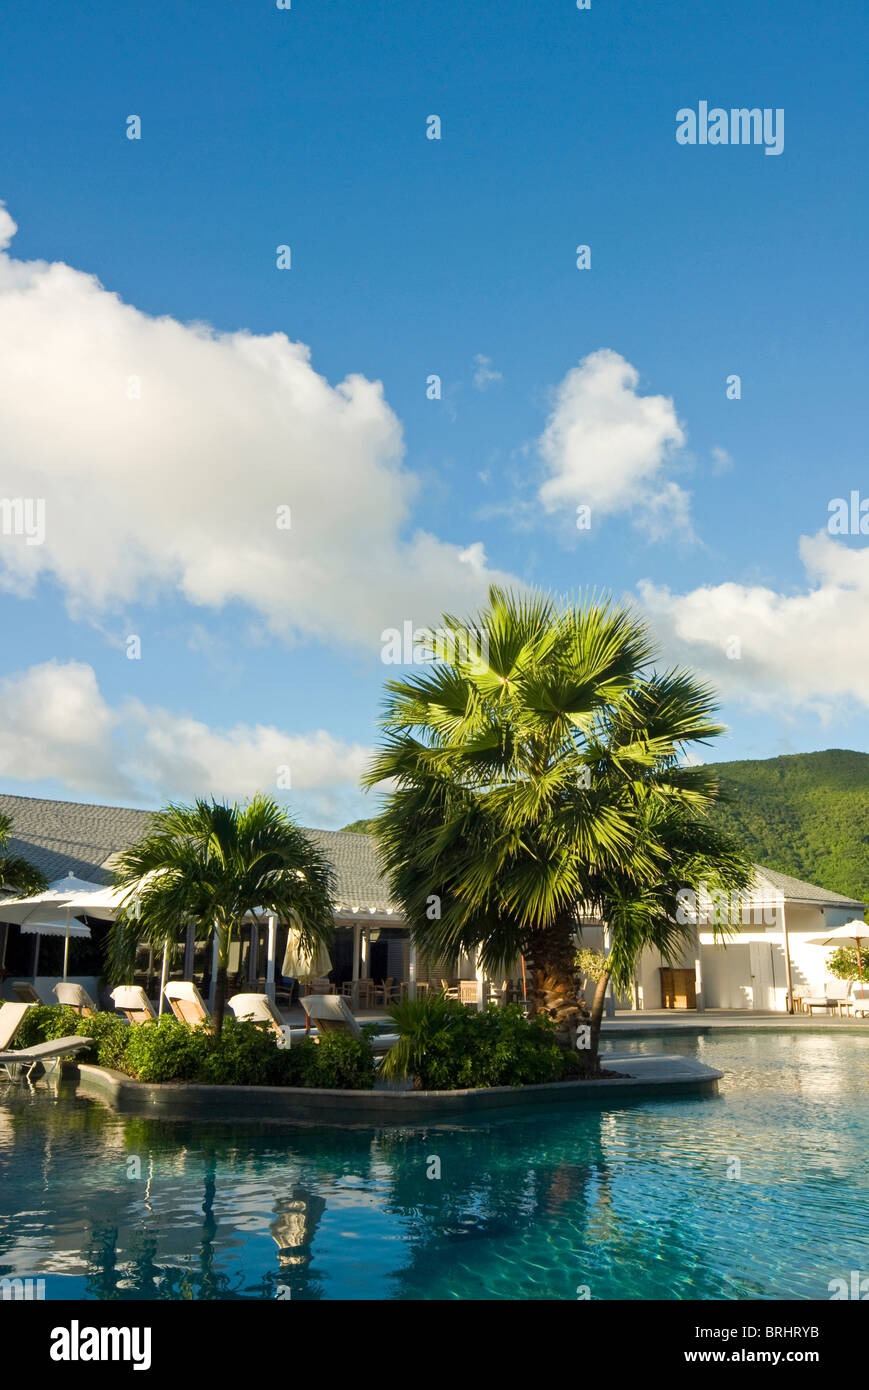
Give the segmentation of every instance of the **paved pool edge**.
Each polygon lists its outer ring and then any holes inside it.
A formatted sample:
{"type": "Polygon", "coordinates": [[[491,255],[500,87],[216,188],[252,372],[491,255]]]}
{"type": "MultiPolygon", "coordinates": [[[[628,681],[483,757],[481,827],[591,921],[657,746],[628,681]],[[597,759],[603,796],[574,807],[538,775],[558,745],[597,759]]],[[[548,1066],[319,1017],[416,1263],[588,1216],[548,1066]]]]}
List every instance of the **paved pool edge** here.
{"type": "Polygon", "coordinates": [[[607,1056],[604,1064],[627,1074],[613,1080],[556,1082],[540,1085],[440,1092],[319,1090],[303,1088],[216,1086],[174,1083],[151,1084],[136,1081],[119,1072],[83,1063],[78,1069],[78,1090],[105,1101],[120,1113],[181,1120],[208,1119],[330,1124],[426,1124],[452,1115],[483,1115],[511,1109],[572,1103],[606,1106],[637,1098],[668,1098],[673,1095],[716,1095],[722,1072],[692,1059],[676,1056],[659,1056],[619,1058],[607,1056]]]}

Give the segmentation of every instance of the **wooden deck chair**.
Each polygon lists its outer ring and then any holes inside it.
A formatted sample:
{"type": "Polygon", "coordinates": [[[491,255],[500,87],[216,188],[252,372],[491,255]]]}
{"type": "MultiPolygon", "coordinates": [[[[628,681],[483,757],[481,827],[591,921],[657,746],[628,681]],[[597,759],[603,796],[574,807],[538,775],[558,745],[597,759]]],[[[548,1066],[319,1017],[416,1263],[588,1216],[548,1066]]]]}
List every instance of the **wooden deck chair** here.
{"type": "Polygon", "coordinates": [[[4,1002],[0,1008],[0,1051],[4,1051],[10,1047],[16,1032],[28,1010],[33,1007],[32,1003],[12,1002],[4,1002]]]}
{"type": "Polygon", "coordinates": [[[164,987],[164,994],[176,1018],[192,1027],[211,1021],[211,1016],[195,984],[189,981],[171,981],[164,987]]]}
{"type": "Polygon", "coordinates": [[[110,994],[117,1011],[122,1013],[130,1024],[140,1024],[154,1021],[157,1017],[156,1013],[143,988],[135,985],[117,986],[110,994]]]}
{"type": "MultiPolygon", "coordinates": [[[[344,998],[337,995],[314,995],[301,999],[302,1006],[311,1021],[316,1023],[318,1033],[322,1035],[331,1031],[342,1032],[360,1040],[363,1036],[361,1027],[344,998]]],[[[400,1038],[396,1033],[371,1039],[373,1050],[377,1053],[384,1053],[400,1038]]]]}
{"type": "Polygon", "coordinates": [[[98,1011],[97,1005],[85,989],[79,984],[67,981],[60,981],[53,988],[53,992],[57,998],[59,1004],[75,1008],[81,1016],[94,1016],[98,1011]]]}
{"type": "Polygon", "coordinates": [[[276,1007],[267,995],[258,993],[241,993],[228,1000],[227,1006],[237,1019],[267,1024],[275,1034],[279,1047],[289,1047],[293,1041],[305,1039],[306,1033],[304,1028],[293,1029],[286,1025],[276,1007]]]}

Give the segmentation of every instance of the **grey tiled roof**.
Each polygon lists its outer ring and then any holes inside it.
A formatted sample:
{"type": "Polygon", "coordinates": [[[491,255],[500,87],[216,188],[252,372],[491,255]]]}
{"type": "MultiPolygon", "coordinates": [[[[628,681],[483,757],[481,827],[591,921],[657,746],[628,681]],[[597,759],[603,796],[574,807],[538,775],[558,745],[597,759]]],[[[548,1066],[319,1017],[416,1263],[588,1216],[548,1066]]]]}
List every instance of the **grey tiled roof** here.
{"type": "MultiPolygon", "coordinates": [[[[12,818],[9,851],[23,856],[43,871],[50,882],[71,873],[85,880],[107,884],[112,877],[106,866],[112,856],[146,834],[152,812],[127,808],[0,794],[0,812],[12,818]]],[[[380,871],[373,842],[368,834],[310,829],[307,833],[326,855],[335,869],[337,884],[336,901],[339,907],[384,910],[391,907],[387,885],[380,871]]]]}
{"type": "MultiPolygon", "coordinates": [[[[110,882],[110,873],[105,866],[112,856],[145,834],[152,812],[118,807],[0,794],[0,811],[13,819],[10,850],[31,860],[53,881],[71,872],[82,879],[98,882],[110,882]]],[[[314,829],[307,832],[334,866],[337,881],[336,902],[346,912],[354,909],[383,911],[393,906],[387,884],[381,872],[371,835],[314,829]]],[[[765,883],[781,892],[786,899],[864,910],[864,903],[758,865],[759,887],[765,883]]]]}
{"type": "Polygon", "coordinates": [[[760,883],[766,882],[781,893],[786,900],[795,900],[834,906],[859,908],[861,912],[865,909],[866,904],[829,890],[762,866],[757,866],[760,883]]]}

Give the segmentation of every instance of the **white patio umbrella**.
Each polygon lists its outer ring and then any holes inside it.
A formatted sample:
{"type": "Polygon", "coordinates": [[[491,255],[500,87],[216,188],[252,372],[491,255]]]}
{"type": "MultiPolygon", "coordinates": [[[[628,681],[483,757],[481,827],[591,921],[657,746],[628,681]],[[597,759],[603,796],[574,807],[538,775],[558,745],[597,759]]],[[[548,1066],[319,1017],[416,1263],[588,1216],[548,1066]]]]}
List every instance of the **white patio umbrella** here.
{"type": "Polygon", "coordinates": [[[861,957],[861,941],[869,941],[869,924],[858,919],[853,919],[826,934],[807,939],[808,944],[817,944],[823,946],[835,946],[850,943],[856,943],[858,971],[860,986],[862,991],[863,983],[861,957]]]}
{"type": "Polygon", "coordinates": [[[318,945],[313,952],[307,951],[302,947],[300,930],[296,927],[291,926],[288,935],[287,946],[281,969],[282,976],[296,978],[302,981],[320,978],[328,974],[334,967],[326,946],[318,945]]]}
{"type": "MultiPolygon", "coordinates": [[[[22,933],[35,934],[41,936],[64,936],[63,979],[67,979],[68,970],[69,938],[90,939],[90,929],[86,924],[79,922],[69,913],[62,917],[50,917],[44,912],[39,915],[32,915],[19,927],[22,933]]],[[[39,947],[36,947],[36,961],[34,965],[34,976],[39,972],[35,967],[38,963],[39,947]]]]}
{"type": "Polygon", "coordinates": [[[7,898],[0,901],[0,919],[18,924],[24,933],[65,937],[63,979],[67,978],[70,937],[90,939],[90,928],[74,919],[80,915],[90,915],[106,920],[112,920],[120,903],[120,894],[114,889],[82,879],[71,873],[64,877],[53,881],[44,892],[25,898],[7,898]]]}

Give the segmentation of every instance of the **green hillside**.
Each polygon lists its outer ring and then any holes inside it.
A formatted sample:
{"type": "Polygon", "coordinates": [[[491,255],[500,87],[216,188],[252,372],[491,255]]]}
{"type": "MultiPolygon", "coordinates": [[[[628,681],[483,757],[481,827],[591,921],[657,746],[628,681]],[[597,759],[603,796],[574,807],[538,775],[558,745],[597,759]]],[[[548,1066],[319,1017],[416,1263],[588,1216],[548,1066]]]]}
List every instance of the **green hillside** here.
{"type": "Polygon", "coordinates": [[[373,824],[373,818],[363,819],[356,820],[341,828],[344,832],[369,833],[373,824]]]}
{"type": "Polygon", "coordinates": [[[758,863],[863,901],[869,901],[869,754],[837,749],[814,753],[784,756],[763,760],[713,764],[728,800],[715,814],[745,845],[758,863]]]}
{"type": "MultiPolygon", "coordinates": [[[[814,753],[790,755],[763,760],[711,764],[718,773],[727,801],[714,814],[737,835],[758,863],[858,899],[869,902],[869,754],[837,749],[814,753]]],[[[362,819],[343,828],[367,833],[372,821],[362,819]]]]}

